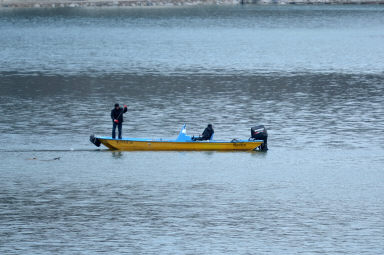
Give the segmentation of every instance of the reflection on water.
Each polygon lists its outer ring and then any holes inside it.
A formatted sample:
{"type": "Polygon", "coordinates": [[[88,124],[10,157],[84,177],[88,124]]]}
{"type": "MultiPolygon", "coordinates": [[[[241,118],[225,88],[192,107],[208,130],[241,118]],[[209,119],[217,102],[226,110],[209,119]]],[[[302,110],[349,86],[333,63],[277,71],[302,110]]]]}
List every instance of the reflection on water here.
{"type": "Polygon", "coordinates": [[[123,155],[121,151],[115,151],[111,152],[113,158],[116,159],[120,159],[124,156],[123,155]]]}

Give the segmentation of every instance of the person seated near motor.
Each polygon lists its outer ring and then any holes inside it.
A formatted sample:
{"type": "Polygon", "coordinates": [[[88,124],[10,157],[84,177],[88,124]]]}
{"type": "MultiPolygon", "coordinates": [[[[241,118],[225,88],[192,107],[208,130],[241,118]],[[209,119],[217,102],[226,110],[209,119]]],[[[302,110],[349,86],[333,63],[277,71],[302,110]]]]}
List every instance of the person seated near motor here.
{"type": "Polygon", "coordinates": [[[208,125],[205,129],[202,135],[203,136],[195,137],[193,135],[192,139],[193,141],[197,141],[210,140],[213,134],[214,134],[214,130],[212,124],[208,124],[208,125]]]}

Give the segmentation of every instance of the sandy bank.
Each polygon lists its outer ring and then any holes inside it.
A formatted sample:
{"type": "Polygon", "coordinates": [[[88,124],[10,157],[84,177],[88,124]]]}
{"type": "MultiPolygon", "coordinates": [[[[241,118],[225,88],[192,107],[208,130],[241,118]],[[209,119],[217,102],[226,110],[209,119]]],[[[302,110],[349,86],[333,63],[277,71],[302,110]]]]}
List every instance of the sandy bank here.
{"type": "Polygon", "coordinates": [[[7,8],[5,7],[18,8],[45,8],[68,7],[91,7],[114,6],[125,6],[129,7],[144,6],[175,6],[198,5],[218,5],[247,4],[384,4],[384,0],[0,0],[0,7],[7,8]]]}

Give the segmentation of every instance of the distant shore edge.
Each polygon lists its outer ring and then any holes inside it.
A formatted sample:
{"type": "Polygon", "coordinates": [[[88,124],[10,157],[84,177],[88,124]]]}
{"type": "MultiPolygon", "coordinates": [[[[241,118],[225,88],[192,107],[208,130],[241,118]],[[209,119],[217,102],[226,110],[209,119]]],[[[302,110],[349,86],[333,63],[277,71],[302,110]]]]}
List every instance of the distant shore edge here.
{"type": "Polygon", "coordinates": [[[126,7],[165,6],[181,6],[204,5],[228,5],[251,4],[278,4],[282,5],[287,4],[357,4],[384,4],[384,0],[0,0],[0,8],[49,8],[72,7],[126,7]]]}

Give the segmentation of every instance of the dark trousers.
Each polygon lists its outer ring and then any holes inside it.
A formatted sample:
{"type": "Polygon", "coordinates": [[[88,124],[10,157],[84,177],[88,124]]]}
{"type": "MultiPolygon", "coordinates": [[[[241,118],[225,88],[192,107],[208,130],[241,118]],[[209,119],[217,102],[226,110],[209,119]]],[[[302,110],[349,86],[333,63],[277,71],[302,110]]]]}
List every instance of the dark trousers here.
{"type": "Polygon", "coordinates": [[[122,123],[118,123],[118,124],[114,122],[113,123],[112,134],[112,138],[115,139],[116,135],[116,125],[118,128],[118,138],[121,139],[122,139],[122,123]]]}
{"type": "Polygon", "coordinates": [[[192,137],[192,140],[195,141],[199,141],[210,140],[210,138],[202,137],[198,136],[200,137],[192,137]]]}

